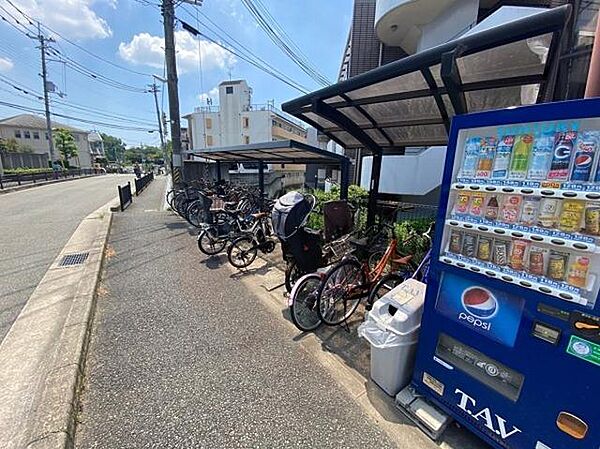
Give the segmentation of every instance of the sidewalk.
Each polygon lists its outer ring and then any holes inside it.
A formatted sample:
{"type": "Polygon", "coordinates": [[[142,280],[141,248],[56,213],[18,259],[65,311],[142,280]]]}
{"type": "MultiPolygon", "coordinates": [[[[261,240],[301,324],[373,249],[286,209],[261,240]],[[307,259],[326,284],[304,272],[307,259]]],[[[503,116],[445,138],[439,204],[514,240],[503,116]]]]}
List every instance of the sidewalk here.
{"type": "MultiPolygon", "coordinates": [[[[430,449],[439,447],[393,412],[382,418],[366,412],[360,401],[379,401],[376,389],[369,381],[360,393],[352,391],[332,373],[327,347],[309,348],[281,314],[281,310],[260,284],[260,275],[268,272],[260,266],[244,276],[228,267],[225,256],[207,258],[197,250],[194,231],[180,218],[160,210],[165,178],[157,178],[126,212],[114,214],[104,279],[100,287],[76,439],[78,448],[148,447],[173,448],[291,448],[382,448],[430,449]],[[392,424],[400,434],[391,439],[384,429],[392,424]]],[[[366,380],[358,374],[354,375],[363,386],[366,380]]]]}
{"type": "Polygon", "coordinates": [[[123,214],[115,214],[109,242],[111,253],[102,282],[89,356],[76,444],[79,448],[150,447],[211,447],[300,447],[347,448],[392,447],[390,441],[323,369],[293,341],[286,327],[263,306],[228,269],[204,260],[183,221],[167,212],[157,211],[161,204],[165,178],[158,178],[123,214]]]}

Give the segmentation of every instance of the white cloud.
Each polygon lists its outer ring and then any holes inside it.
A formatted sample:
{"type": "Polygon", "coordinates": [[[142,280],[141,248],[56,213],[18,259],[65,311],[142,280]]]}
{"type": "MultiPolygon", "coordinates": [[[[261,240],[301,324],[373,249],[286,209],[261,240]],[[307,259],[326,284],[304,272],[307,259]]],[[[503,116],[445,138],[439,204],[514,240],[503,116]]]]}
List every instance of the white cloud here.
{"type": "Polygon", "coordinates": [[[0,57],[0,72],[7,72],[11,70],[14,66],[14,64],[12,60],[8,58],[2,57],[0,57]]]}
{"type": "Polygon", "coordinates": [[[213,87],[209,92],[198,95],[198,99],[203,106],[207,104],[207,101],[209,98],[213,100],[213,104],[214,103],[216,102],[214,100],[218,98],[219,92],[219,91],[218,87],[213,87]]]}
{"type": "MultiPolygon", "coordinates": [[[[119,46],[119,54],[121,58],[133,64],[144,65],[162,69],[164,60],[164,38],[146,33],[138,33],[127,43],[122,42],[119,46]]],[[[198,50],[198,40],[185,31],[176,31],[175,36],[178,68],[178,72],[183,73],[198,70],[199,55],[198,50]]],[[[235,64],[236,60],[233,55],[215,44],[204,40],[200,40],[203,70],[225,69],[235,64]]]]}
{"type": "Polygon", "coordinates": [[[93,11],[92,6],[96,3],[101,2],[115,8],[117,4],[117,0],[16,0],[15,4],[30,16],[41,21],[44,24],[64,35],[69,38],[76,39],[102,39],[112,36],[112,31],[105,19],[101,18],[93,11]]]}

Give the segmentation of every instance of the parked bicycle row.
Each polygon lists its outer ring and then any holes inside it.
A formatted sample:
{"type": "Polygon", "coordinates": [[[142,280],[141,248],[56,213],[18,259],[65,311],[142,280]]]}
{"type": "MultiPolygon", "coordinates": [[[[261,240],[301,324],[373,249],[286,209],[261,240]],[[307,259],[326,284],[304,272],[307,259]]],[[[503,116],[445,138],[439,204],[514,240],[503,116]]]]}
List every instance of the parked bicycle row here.
{"type": "MultiPolygon", "coordinates": [[[[407,279],[415,278],[426,283],[429,264],[432,226],[420,234],[413,229],[402,240],[398,239],[393,224],[381,220],[375,225],[367,228],[359,225],[358,212],[360,205],[344,200],[328,201],[319,205],[314,195],[295,192],[286,193],[275,202],[262,198],[255,188],[220,182],[212,185],[206,183],[186,186],[179,190],[169,192],[167,198],[173,210],[198,229],[197,245],[202,253],[211,256],[226,252],[229,263],[239,269],[246,268],[256,260],[259,252],[272,253],[280,242],[285,266],[285,287],[289,295],[288,302],[293,322],[301,331],[313,331],[322,324],[339,325],[347,322],[357,309],[362,300],[366,300],[365,308],[369,309],[376,300],[407,279]],[[307,224],[312,214],[322,214],[323,230],[311,229],[307,224]],[[415,254],[416,240],[421,243],[422,254],[415,254]]],[[[408,208],[399,206],[389,217],[403,216],[408,208]]]]}

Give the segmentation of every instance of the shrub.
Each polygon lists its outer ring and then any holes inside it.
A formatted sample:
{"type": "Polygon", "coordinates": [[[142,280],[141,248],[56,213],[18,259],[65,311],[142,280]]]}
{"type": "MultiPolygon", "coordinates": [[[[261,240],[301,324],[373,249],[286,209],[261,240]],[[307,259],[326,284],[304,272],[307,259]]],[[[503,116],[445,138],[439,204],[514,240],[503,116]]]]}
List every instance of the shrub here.
{"type": "Polygon", "coordinates": [[[18,167],[20,168],[10,169],[5,169],[4,172],[5,175],[15,175],[17,174],[22,175],[29,174],[48,173],[52,173],[52,169],[42,168],[38,168],[18,167]]]}

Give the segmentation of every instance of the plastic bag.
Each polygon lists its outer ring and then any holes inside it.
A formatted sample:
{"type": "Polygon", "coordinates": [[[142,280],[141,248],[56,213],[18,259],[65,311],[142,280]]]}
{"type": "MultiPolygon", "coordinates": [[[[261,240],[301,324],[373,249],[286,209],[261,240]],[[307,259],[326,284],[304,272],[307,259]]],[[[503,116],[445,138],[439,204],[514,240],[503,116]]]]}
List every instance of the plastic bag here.
{"type": "Polygon", "coordinates": [[[364,322],[360,324],[357,330],[359,336],[366,339],[374,348],[387,348],[399,346],[403,344],[402,338],[390,331],[380,328],[376,321],[367,314],[364,322]]]}

